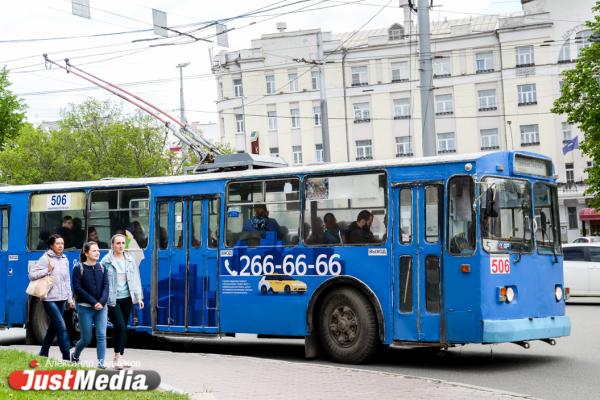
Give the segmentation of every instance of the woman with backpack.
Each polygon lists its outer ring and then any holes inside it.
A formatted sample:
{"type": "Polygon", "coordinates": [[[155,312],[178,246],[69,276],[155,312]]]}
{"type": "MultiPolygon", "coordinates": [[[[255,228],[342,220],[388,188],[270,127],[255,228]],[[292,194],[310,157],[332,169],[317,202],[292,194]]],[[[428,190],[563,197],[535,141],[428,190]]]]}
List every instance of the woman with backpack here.
{"type": "Polygon", "coordinates": [[[92,338],[92,325],[96,327],[96,350],[98,362],[97,367],[105,370],[105,364],[107,317],[107,311],[106,304],[108,300],[109,283],[107,274],[104,267],[98,262],[100,251],[98,245],[94,242],[86,242],[83,247],[80,257],[80,264],[73,268],[73,288],[76,298],[81,336],[75,347],[75,351],[71,356],[72,362],[78,362],[80,355],[84,348],[88,346],[92,338]]]}
{"type": "Polygon", "coordinates": [[[124,234],[115,234],[111,239],[111,249],[107,255],[103,257],[102,262],[107,271],[109,281],[108,314],[111,322],[114,328],[114,357],[113,364],[116,370],[131,367],[122,357],[124,353],[127,335],[127,326],[131,313],[132,307],[134,303],[139,305],[140,309],[144,309],[143,295],[139,270],[133,257],[129,254],[125,252],[126,238],[124,234]]]}
{"type": "Polygon", "coordinates": [[[48,357],[50,347],[57,337],[58,343],[61,351],[63,360],[70,360],[70,341],[66,326],[63,317],[64,310],[66,304],[70,308],[74,308],[71,286],[68,259],[63,253],[64,249],[64,240],[59,234],[53,234],[47,239],[46,243],[49,248],[31,269],[29,273],[29,279],[33,281],[51,275],[53,278],[53,283],[45,298],[41,300],[45,311],[49,318],[49,325],[40,350],[39,355],[48,357]]]}

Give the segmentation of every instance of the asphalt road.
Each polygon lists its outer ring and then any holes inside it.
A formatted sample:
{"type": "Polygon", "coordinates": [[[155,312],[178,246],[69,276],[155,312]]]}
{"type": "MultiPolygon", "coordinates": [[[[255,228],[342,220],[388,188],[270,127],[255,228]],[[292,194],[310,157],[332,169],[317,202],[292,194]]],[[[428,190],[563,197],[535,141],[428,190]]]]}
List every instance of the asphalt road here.
{"type": "MultiPolygon", "coordinates": [[[[532,342],[531,348],[527,350],[512,344],[506,344],[490,346],[470,345],[452,349],[443,354],[425,349],[387,349],[369,364],[357,368],[445,380],[524,394],[543,399],[591,399],[600,398],[600,299],[576,300],[568,306],[566,311],[572,320],[572,336],[558,339],[555,347],[542,342],[532,342]]],[[[136,336],[127,344],[133,347],[196,353],[213,353],[275,359],[311,364],[331,364],[322,360],[305,360],[303,342],[298,340],[257,340],[253,335],[239,335],[236,339],[228,338],[220,340],[167,341],[149,340],[136,336]]],[[[24,337],[23,330],[14,329],[0,332],[0,344],[22,344],[24,337]]]]}

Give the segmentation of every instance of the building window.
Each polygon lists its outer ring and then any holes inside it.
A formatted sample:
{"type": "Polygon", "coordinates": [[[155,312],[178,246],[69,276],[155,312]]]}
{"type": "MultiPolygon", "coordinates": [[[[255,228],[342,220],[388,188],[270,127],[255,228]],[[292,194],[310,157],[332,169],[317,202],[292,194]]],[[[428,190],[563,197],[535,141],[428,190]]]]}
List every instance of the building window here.
{"type": "Polygon", "coordinates": [[[401,157],[412,156],[413,154],[411,146],[411,137],[409,136],[404,136],[402,137],[397,137],[395,138],[396,146],[396,157],[401,157]]]}
{"type": "Polygon", "coordinates": [[[530,105],[537,104],[536,84],[527,84],[523,85],[517,85],[518,91],[518,106],[526,105],[530,105]]]}
{"type": "Polygon", "coordinates": [[[562,128],[563,138],[563,143],[569,142],[572,138],[572,133],[571,126],[570,124],[566,122],[562,122],[561,124],[562,128]]]}
{"type": "Polygon", "coordinates": [[[399,24],[394,24],[389,28],[388,33],[388,39],[391,41],[401,40],[404,36],[404,28],[399,24]]]}
{"type": "Polygon", "coordinates": [[[519,47],[516,47],[516,67],[520,67],[533,66],[534,64],[534,50],[533,46],[523,46],[519,47]]]}
{"type": "Polygon", "coordinates": [[[592,30],[587,30],[579,32],[578,32],[575,37],[576,51],[576,58],[578,58],[581,51],[583,49],[589,46],[590,46],[591,42],[590,38],[593,33],[592,30]]]}
{"type": "Polygon", "coordinates": [[[289,87],[289,91],[292,92],[297,92],[299,91],[298,86],[298,74],[296,73],[289,73],[288,75],[289,87]]]}
{"type": "Polygon", "coordinates": [[[540,145],[539,136],[539,129],[537,124],[530,125],[520,125],[521,141],[521,145],[523,146],[540,145]]]}
{"type": "Polygon", "coordinates": [[[446,95],[436,95],[435,97],[436,115],[446,115],[453,114],[453,99],[451,93],[446,95]]]}
{"type": "Polygon", "coordinates": [[[373,158],[372,153],[372,141],[370,140],[359,140],[355,142],[356,148],[356,159],[359,160],[369,160],[373,158]]]}
{"type": "Polygon", "coordinates": [[[311,71],[311,75],[312,89],[315,90],[319,90],[320,88],[320,72],[318,71],[311,71]]]}
{"type": "Polygon", "coordinates": [[[302,164],[302,147],[300,146],[293,146],[292,149],[293,157],[293,161],[294,165],[297,165],[302,164]]]}
{"type": "Polygon", "coordinates": [[[439,58],[434,58],[433,63],[433,77],[438,78],[451,77],[451,71],[450,58],[447,56],[443,56],[439,58]]]}
{"type": "Polygon", "coordinates": [[[298,108],[292,108],[294,109],[290,109],[291,119],[291,127],[294,128],[300,128],[300,112],[298,108]]]}
{"type": "Polygon", "coordinates": [[[570,41],[568,38],[563,45],[559,53],[559,56],[558,63],[569,63],[571,62],[570,41]]]}
{"type": "Polygon", "coordinates": [[[569,229],[578,229],[577,207],[567,207],[568,213],[569,229]]]}
{"type": "Polygon", "coordinates": [[[393,99],[394,111],[394,119],[406,119],[410,118],[410,98],[405,98],[401,99],[393,99]]]}
{"type": "Polygon", "coordinates": [[[409,80],[408,62],[399,62],[397,63],[392,63],[391,68],[392,82],[405,82],[409,80]]]}
{"type": "Polygon", "coordinates": [[[269,130],[272,131],[276,131],[277,129],[277,115],[276,111],[268,111],[268,120],[269,130]]]}
{"type": "Polygon", "coordinates": [[[235,97],[239,97],[243,96],[243,91],[242,80],[240,79],[234,79],[233,83],[234,87],[234,93],[235,97]]]}
{"type": "Polygon", "coordinates": [[[269,149],[270,155],[274,157],[279,157],[279,148],[277,147],[273,147],[269,149]]]}
{"type": "Polygon", "coordinates": [[[359,66],[357,67],[352,67],[351,70],[352,82],[352,86],[361,86],[368,85],[368,73],[367,66],[359,66]]]}
{"type": "Polygon", "coordinates": [[[367,102],[363,103],[357,103],[353,104],[354,112],[354,123],[359,123],[370,122],[370,117],[369,104],[370,103],[367,102]]]}
{"type": "Polygon", "coordinates": [[[318,162],[322,162],[324,161],[323,146],[322,144],[316,144],[316,161],[318,162]]]}
{"type": "Polygon", "coordinates": [[[478,91],[479,107],[479,111],[491,111],[497,109],[496,98],[496,89],[488,89],[486,90],[482,90],[478,91]]]}
{"type": "Polygon", "coordinates": [[[450,132],[446,133],[437,133],[437,141],[438,153],[451,153],[456,152],[455,136],[454,132],[450,132]]]}
{"type": "Polygon", "coordinates": [[[266,78],[266,84],[267,94],[275,94],[276,89],[275,84],[275,76],[273,75],[267,75],[266,78]]]}
{"type": "Polygon", "coordinates": [[[492,129],[480,129],[481,139],[481,150],[486,150],[499,149],[499,144],[498,131],[497,127],[492,129]]]}
{"type": "Polygon", "coordinates": [[[575,183],[574,172],[574,164],[572,163],[567,163],[565,164],[566,176],[566,180],[567,186],[571,186],[575,183]]]}
{"type": "Polygon", "coordinates": [[[239,133],[244,133],[244,118],[243,114],[237,114],[235,115],[236,123],[236,132],[239,133]]]}
{"type": "Polygon", "coordinates": [[[313,109],[313,115],[314,125],[317,126],[321,126],[321,107],[319,106],[314,106],[313,109]]]}
{"type": "Polygon", "coordinates": [[[494,71],[493,60],[493,52],[489,51],[490,52],[484,52],[476,53],[476,73],[485,73],[494,71]]]}
{"type": "Polygon", "coordinates": [[[218,87],[218,92],[219,90],[218,96],[219,94],[219,98],[221,101],[224,97],[224,95],[223,82],[219,82],[218,87]]]}

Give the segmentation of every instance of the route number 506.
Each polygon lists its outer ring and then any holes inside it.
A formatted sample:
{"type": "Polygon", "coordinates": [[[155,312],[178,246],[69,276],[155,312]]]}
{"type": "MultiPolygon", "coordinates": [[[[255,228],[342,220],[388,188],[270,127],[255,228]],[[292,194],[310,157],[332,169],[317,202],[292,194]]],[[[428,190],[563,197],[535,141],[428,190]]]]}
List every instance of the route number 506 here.
{"type": "Polygon", "coordinates": [[[510,257],[490,257],[490,270],[491,274],[510,274],[510,257]]]}

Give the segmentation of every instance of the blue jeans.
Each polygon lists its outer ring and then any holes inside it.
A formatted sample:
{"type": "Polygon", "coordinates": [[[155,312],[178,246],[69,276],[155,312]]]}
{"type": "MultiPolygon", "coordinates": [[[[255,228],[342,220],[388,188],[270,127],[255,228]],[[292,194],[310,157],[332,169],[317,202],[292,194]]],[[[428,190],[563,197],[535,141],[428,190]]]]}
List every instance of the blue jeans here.
{"type": "Polygon", "coordinates": [[[39,355],[42,356],[48,357],[49,349],[56,337],[61,351],[63,360],[70,360],[70,340],[63,317],[64,308],[66,301],[42,301],[43,306],[49,317],[49,326],[43,341],[39,355]]]}
{"type": "Polygon", "coordinates": [[[80,332],[80,339],[76,344],[74,354],[74,358],[78,358],[85,347],[88,346],[92,338],[92,325],[95,325],[96,330],[96,350],[99,367],[104,365],[106,349],[107,312],[107,307],[105,306],[100,310],[93,310],[95,308],[78,305],[78,316],[80,332]]]}

